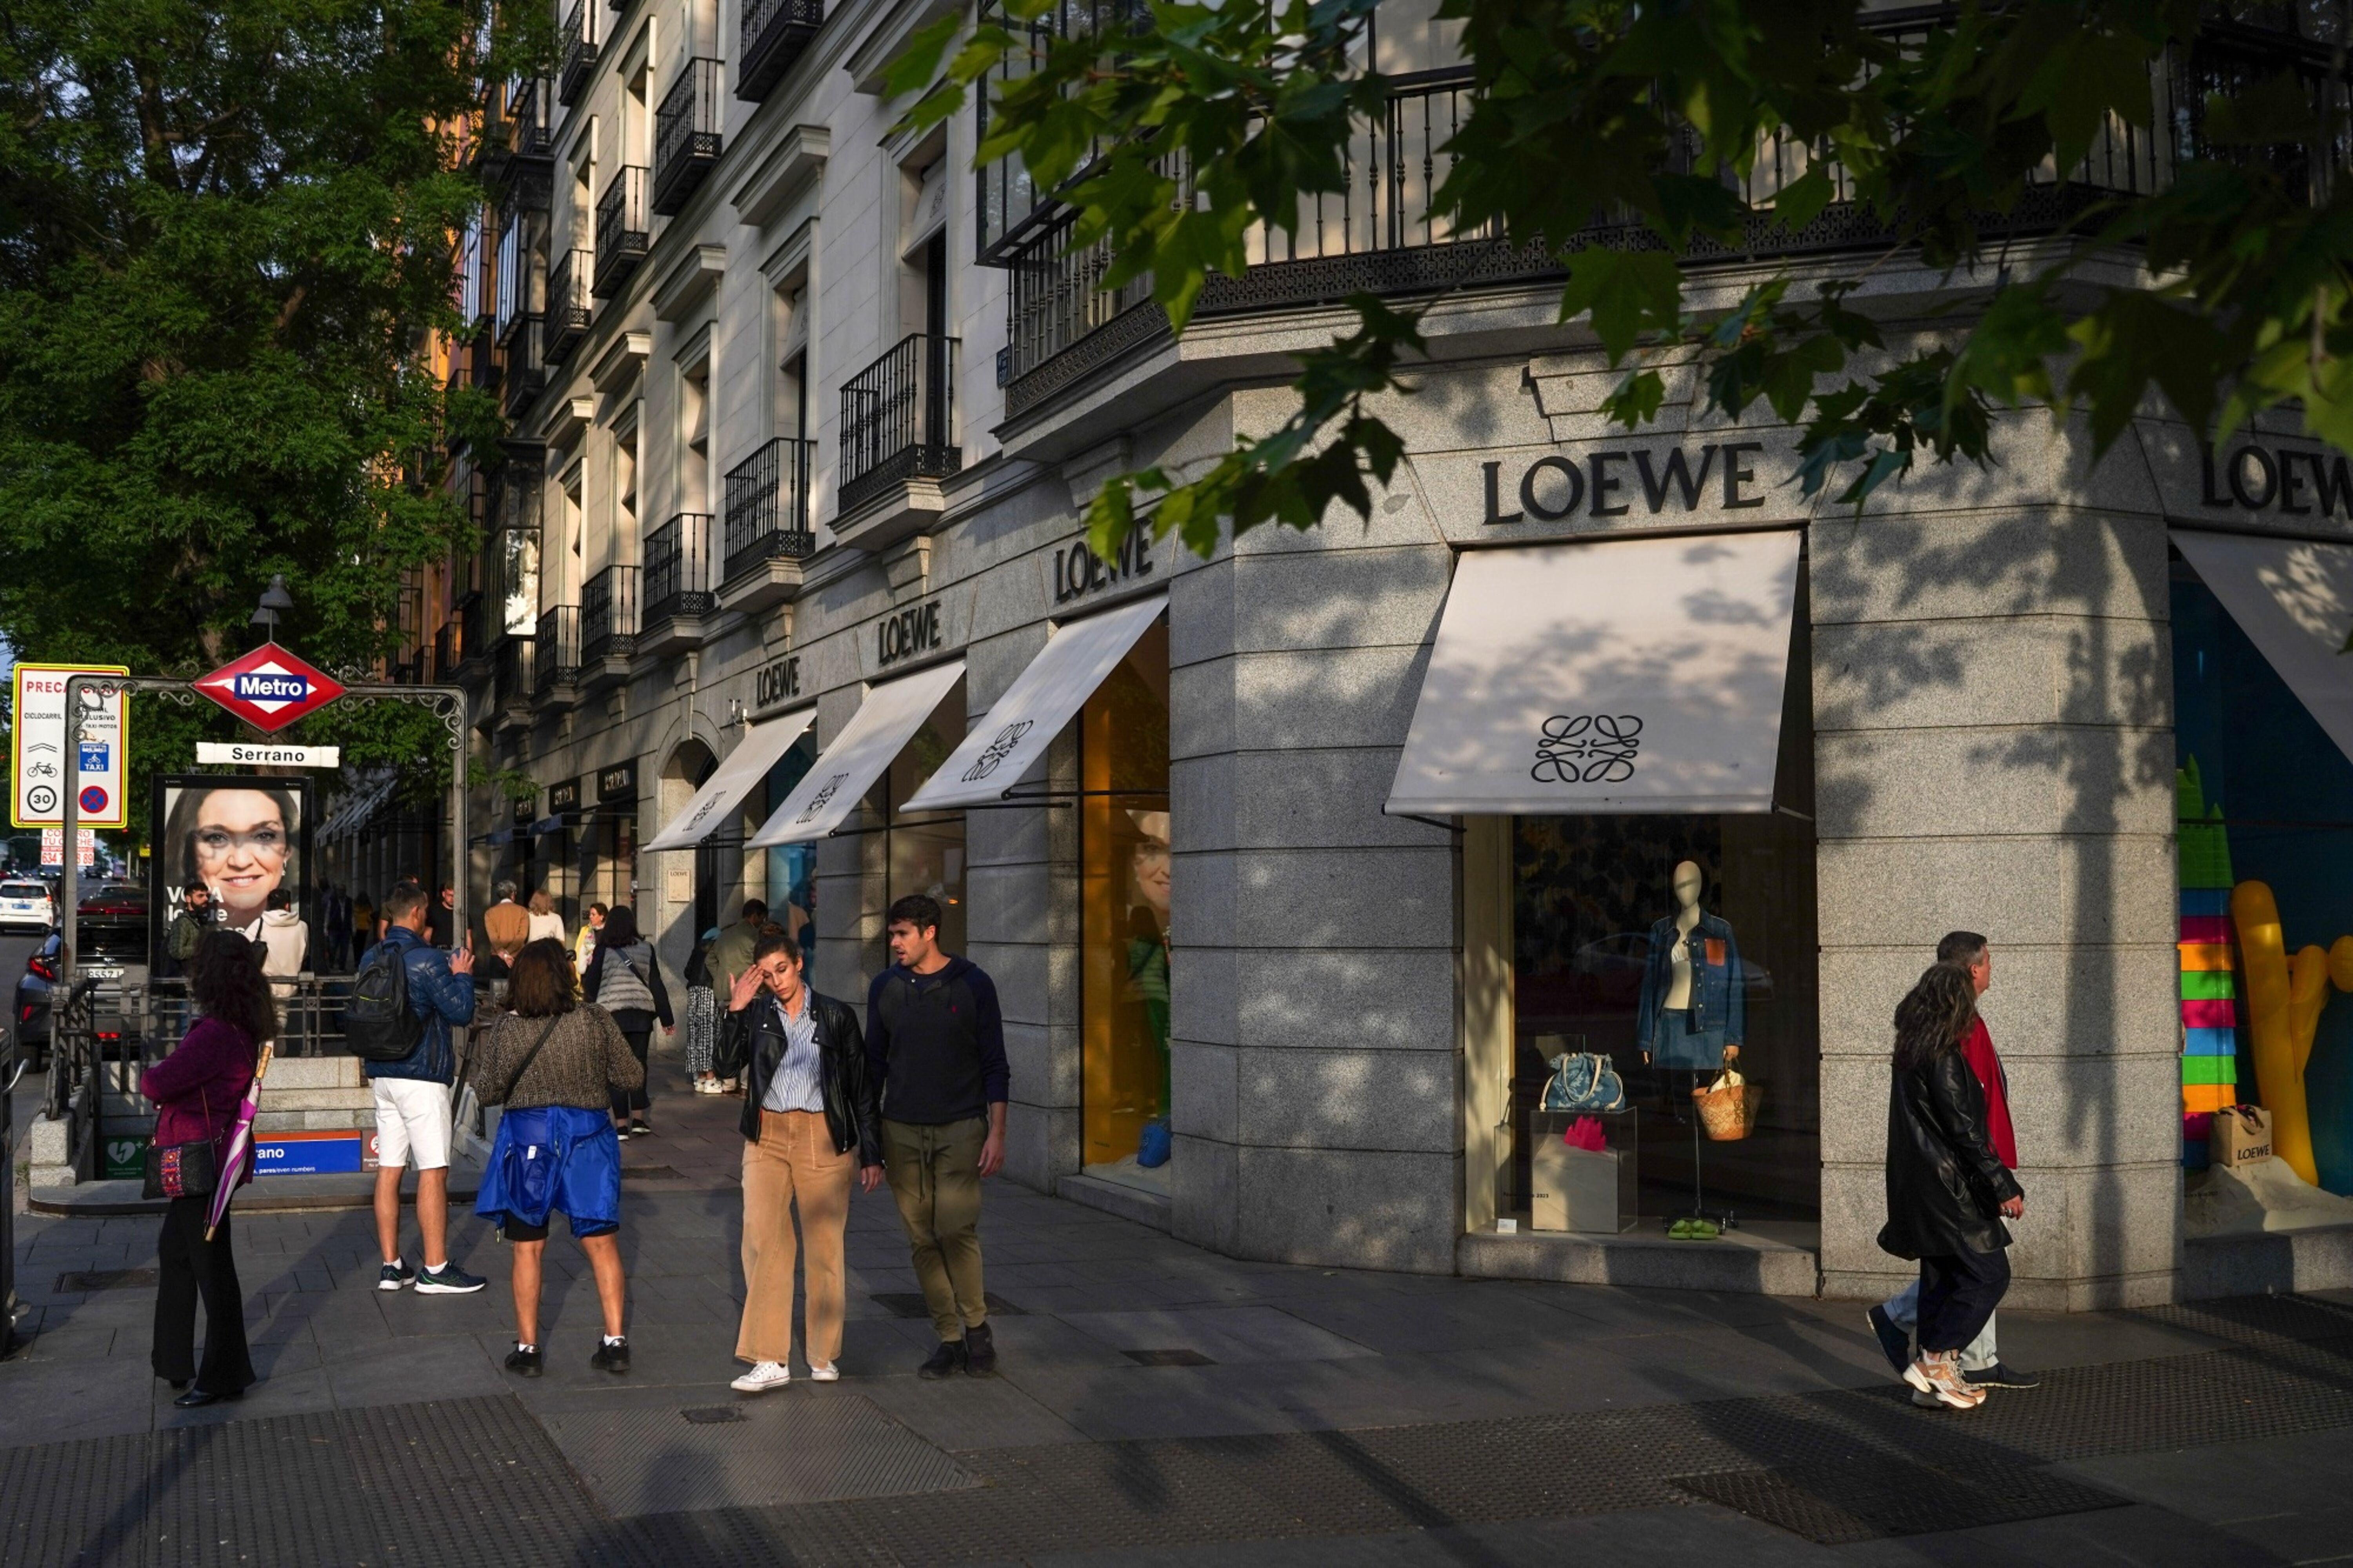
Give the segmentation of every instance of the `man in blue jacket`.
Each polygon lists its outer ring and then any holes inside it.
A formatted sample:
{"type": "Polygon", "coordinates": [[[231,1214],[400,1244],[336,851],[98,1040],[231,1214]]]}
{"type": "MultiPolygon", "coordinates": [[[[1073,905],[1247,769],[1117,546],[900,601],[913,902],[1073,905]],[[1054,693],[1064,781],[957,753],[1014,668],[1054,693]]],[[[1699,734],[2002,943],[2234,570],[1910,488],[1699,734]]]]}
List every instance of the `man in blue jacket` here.
{"type": "Polygon", "coordinates": [[[926,895],[912,895],[894,901],[888,910],[888,938],[895,963],[874,979],[870,990],[866,1033],[871,1081],[879,1086],[884,1168],[910,1241],[914,1268],[941,1342],[917,1373],[933,1380],[964,1371],[979,1377],[996,1373],[997,1358],[987,1314],[978,1231],[982,1179],[996,1174],[1003,1163],[1009,1080],[997,995],[987,973],[964,957],[946,953],[938,944],[941,906],[926,895]]]}
{"type": "Polygon", "coordinates": [[[486,1280],[459,1269],[447,1257],[448,1171],[452,1138],[451,1087],[456,1068],[451,1026],[471,1023],[475,1007],[472,953],[463,946],[448,953],[427,944],[421,933],[429,918],[426,894],[415,882],[403,882],[386,896],[381,910],[388,923],[383,944],[394,948],[404,966],[409,1008],[423,1023],[417,1048],[401,1060],[366,1063],[376,1115],[378,1173],[374,1208],[382,1256],[378,1289],[396,1291],[413,1280],[419,1294],[470,1293],[482,1289],[486,1280]],[[425,1267],[421,1274],[405,1264],[399,1247],[400,1187],[404,1170],[413,1161],[418,1172],[416,1203],[425,1267]]]}

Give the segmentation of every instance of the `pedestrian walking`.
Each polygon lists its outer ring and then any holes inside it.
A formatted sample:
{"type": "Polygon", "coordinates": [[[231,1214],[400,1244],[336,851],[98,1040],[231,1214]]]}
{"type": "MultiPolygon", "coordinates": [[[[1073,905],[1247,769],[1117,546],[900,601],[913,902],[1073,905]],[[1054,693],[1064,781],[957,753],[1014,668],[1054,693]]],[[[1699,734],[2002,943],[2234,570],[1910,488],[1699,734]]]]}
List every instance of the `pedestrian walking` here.
{"type": "Polygon", "coordinates": [[[712,1070],[719,1019],[717,995],[709,962],[711,950],[719,934],[716,928],[706,930],[694,947],[684,972],[687,986],[685,1008],[686,1044],[685,1057],[693,1092],[700,1095],[722,1093],[721,1084],[712,1070]]]}
{"type": "Polygon", "coordinates": [[[203,935],[216,924],[210,889],[201,882],[191,882],[184,888],[181,907],[169,924],[164,937],[165,974],[184,974],[203,935]]]}
{"type": "MultiPolygon", "coordinates": [[[[153,1148],[183,1156],[189,1145],[207,1145],[215,1178],[225,1171],[232,1128],[265,1042],[277,1036],[277,1010],[250,941],[237,933],[216,930],[205,933],[187,962],[188,989],[201,1014],[174,1050],[142,1074],[141,1089],[157,1107],[153,1148]]],[[[226,1214],[207,1239],[212,1191],[169,1197],[158,1242],[158,1281],[151,1361],[154,1373],[181,1393],[174,1405],[193,1408],[237,1398],[257,1378],[250,1360],[233,1248],[233,1215],[226,1214]],[[206,1341],[201,1363],[195,1349],[195,1316],[200,1298],[206,1316],[206,1341]]],[[[250,1161],[241,1161],[233,1180],[250,1180],[250,1161]]]]}
{"type": "Polygon", "coordinates": [[[596,939],[607,915],[607,906],[600,902],[592,902],[588,907],[582,925],[573,938],[573,952],[575,973],[584,977],[594,956],[596,939]]]}
{"type": "Polygon", "coordinates": [[[283,887],[271,890],[267,897],[259,938],[263,950],[260,961],[280,1014],[280,1037],[294,1042],[290,1048],[299,1051],[302,1031],[298,1024],[296,999],[298,979],[310,963],[310,929],[292,907],[291,894],[283,887]]]}
{"type": "Polygon", "coordinates": [[[1002,1168],[1009,1079],[997,994],[988,975],[965,957],[945,953],[938,944],[941,907],[926,895],[910,895],[888,908],[888,940],[894,961],[870,985],[867,1045],[871,1072],[880,1095],[884,1166],[910,1243],[913,1265],[941,1344],[918,1370],[923,1378],[994,1374],[997,1359],[987,1317],[980,1239],[981,1181],[1002,1168]]]}
{"type": "MultiPolygon", "coordinates": [[[[472,954],[463,948],[451,954],[427,944],[422,931],[429,917],[425,892],[415,882],[403,882],[382,901],[386,931],[368,963],[401,965],[408,1010],[422,1024],[417,1045],[403,1059],[365,1062],[376,1119],[378,1168],[374,1206],[382,1258],[377,1289],[394,1292],[413,1282],[419,1294],[470,1293],[481,1289],[486,1281],[459,1268],[448,1256],[448,1169],[452,1141],[451,1086],[457,1073],[451,1027],[470,1023],[475,1010],[472,954]],[[402,1173],[413,1163],[418,1173],[415,1201],[424,1268],[421,1272],[406,1265],[399,1246],[402,1173]]],[[[365,973],[354,978],[355,994],[365,973]]]]}
{"type": "Polygon", "coordinates": [[[565,936],[563,921],[550,894],[544,889],[533,891],[528,903],[527,941],[554,940],[562,944],[565,936]]]}
{"type": "MultiPolygon", "coordinates": [[[[676,1036],[676,1023],[653,948],[640,937],[631,908],[625,905],[608,910],[596,931],[596,951],[583,979],[583,994],[610,1013],[640,1065],[647,1063],[651,1028],[658,1018],[668,1035],[676,1036]]],[[[642,1137],[651,1134],[647,1114],[650,1102],[649,1084],[642,1082],[632,1089],[613,1091],[610,1101],[611,1117],[623,1136],[642,1137]]]]}
{"type": "Polygon", "coordinates": [[[862,1191],[872,1192],[883,1180],[879,1107],[861,1031],[850,1007],[807,986],[798,945],[780,932],[760,940],[753,962],[732,986],[720,1052],[723,1071],[746,1075],[750,1087],[739,1124],[744,1137],[742,1257],[746,1292],[735,1355],[752,1368],[732,1384],[739,1392],[756,1393],[789,1383],[796,1261],[801,1261],[805,1278],[803,1352],[813,1382],[838,1381],[846,1298],[845,1233],[853,1169],[862,1191]]]}
{"type": "MultiPolygon", "coordinates": [[[[2007,1076],[1980,1013],[1962,1045],[1961,1054],[1986,1096],[1986,1126],[1991,1146],[2004,1166],[2014,1173],[2018,1166],[2017,1143],[2010,1110],[2007,1076]]],[[[1900,1376],[1912,1362],[1911,1331],[1916,1324],[1919,1282],[1915,1279],[1866,1315],[1876,1339],[1900,1376]]],[[[2029,1389],[2039,1386],[2040,1379],[2006,1364],[1998,1354],[1997,1315],[1989,1315],[1982,1331],[1960,1352],[1959,1363],[1966,1382],[1988,1388],[2029,1389]]],[[[1980,998],[1989,985],[1993,962],[1987,939],[1979,933],[1954,931],[1941,940],[1936,950],[1937,962],[1957,965],[1969,975],[1974,994],[1980,998]]]]}
{"type": "Polygon", "coordinates": [[[1976,1019],[1976,993],[1968,971],[1951,963],[1932,964],[1895,1010],[1885,1174],[1888,1218],[1877,1239],[1883,1251],[1920,1263],[1917,1321],[1918,1354],[1903,1371],[1915,1405],[1969,1410],[1987,1398],[1987,1390],[1961,1375],[1958,1353],[1981,1332],[2010,1283],[2005,1218],[2023,1212],[2023,1191],[1994,1150],[1987,1130],[1987,1098],[1960,1049],[1976,1019]]]}
{"type": "Polygon", "coordinates": [[[602,1332],[591,1366],[615,1374],[628,1371],[631,1356],[625,1324],[626,1281],[617,1237],[620,1215],[619,1147],[607,1113],[611,1095],[642,1083],[645,1068],[605,1008],[578,1001],[568,953],[559,940],[544,939],[525,944],[513,960],[508,999],[511,1010],[480,1037],[467,1078],[481,1102],[504,1106],[476,1205],[477,1215],[496,1224],[511,1247],[516,1344],[503,1364],[524,1377],[538,1377],[543,1370],[539,1314],[545,1247],[554,1214],[561,1211],[591,1266],[602,1316],[602,1332]]]}
{"type": "Polygon", "coordinates": [[[513,960],[530,938],[530,914],[517,900],[517,886],[512,880],[503,880],[495,885],[493,903],[483,911],[482,921],[486,943],[502,970],[511,968],[513,960]]]}

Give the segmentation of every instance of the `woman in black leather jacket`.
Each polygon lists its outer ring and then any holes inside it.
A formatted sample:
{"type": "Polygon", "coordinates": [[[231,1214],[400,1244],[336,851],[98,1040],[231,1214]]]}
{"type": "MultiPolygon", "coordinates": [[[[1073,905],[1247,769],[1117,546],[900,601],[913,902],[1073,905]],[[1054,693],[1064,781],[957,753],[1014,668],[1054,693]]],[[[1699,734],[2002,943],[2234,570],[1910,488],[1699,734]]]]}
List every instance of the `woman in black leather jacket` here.
{"type": "Polygon", "coordinates": [[[753,1394],[789,1383],[795,1265],[806,1248],[804,1354],[814,1382],[836,1381],[845,1306],[844,1235],[852,1178],[871,1193],[882,1180],[879,1094],[869,1078],[864,1041],[856,1016],[847,1005],[806,985],[797,944],[780,931],[758,939],[752,965],[736,977],[714,1058],[720,1075],[747,1077],[742,1128],[744,1136],[743,1258],[746,1289],[736,1354],[752,1368],[732,1385],[753,1394]],[[792,1217],[799,1214],[798,1246],[792,1217]]]}
{"type": "Polygon", "coordinates": [[[1900,1258],[1918,1259],[1921,1272],[1918,1329],[1919,1357],[1905,1373],[1918,1405],[1968,1409],[1983,1401],[1985,1390],[1964,1381],[1956,1359],[1998,1306],[2010,1280],[2004,1218],[2022,1215],[2022,1190],[1993,1149],[1987,1131],[1985,1093],[1958,1049],[1976,1017],[1976,991],[1965,968],[1939,963],[1927,970],[1896,1009],[1886,1161],[1888,1219],[1878,1238],[1882,1248],[1900,1258]]]}

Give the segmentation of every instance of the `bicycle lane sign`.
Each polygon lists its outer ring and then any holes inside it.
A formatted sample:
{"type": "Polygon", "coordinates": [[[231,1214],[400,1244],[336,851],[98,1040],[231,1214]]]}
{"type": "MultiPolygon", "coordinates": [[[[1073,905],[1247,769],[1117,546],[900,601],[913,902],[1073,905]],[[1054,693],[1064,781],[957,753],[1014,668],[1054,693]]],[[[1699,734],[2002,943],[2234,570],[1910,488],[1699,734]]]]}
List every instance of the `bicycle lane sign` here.
{"type": "Polygon", "coordinates": [[[127,675],[127,667],[20,663],[15,666],[11,779],[11,825],[17,827],[57,826],[62,824],[65,789],[78,791],[77,819],[82,827],[119,829],[128,825],[128,807],[124,784],[127,742],[124,695],[83,694],[84,715],[78,737],[69,737],[64,708],[66,684],[72,675],[127,675]]]}

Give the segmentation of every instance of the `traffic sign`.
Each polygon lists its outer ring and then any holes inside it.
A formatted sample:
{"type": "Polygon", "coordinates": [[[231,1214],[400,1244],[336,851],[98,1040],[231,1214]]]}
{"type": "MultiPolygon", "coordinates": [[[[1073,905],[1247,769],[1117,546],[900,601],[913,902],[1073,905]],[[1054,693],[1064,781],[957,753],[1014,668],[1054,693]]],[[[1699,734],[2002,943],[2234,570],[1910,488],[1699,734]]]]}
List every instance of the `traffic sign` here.
{"type": "Polygon", "coordinates": [[[66,788],[77,790],[79,824],[93,828],[121,828],[128,825],[123,771],[127,743],[124,695],[103,696],[85,690],[79,736],[69,736],[64,707],[66,684],[72,674],[125,676],[126,667],[19,663],[14,668],[15,722],[12,738],[11,824],[17,827],[61,826],[66,788]]]}
{"type": "Polygon", "coordinates": [[[249,652],[194,682],[195,689],[244,721],[272,732],[337,700],[345,689],[323,672],[273,642],[249,652]]]}

